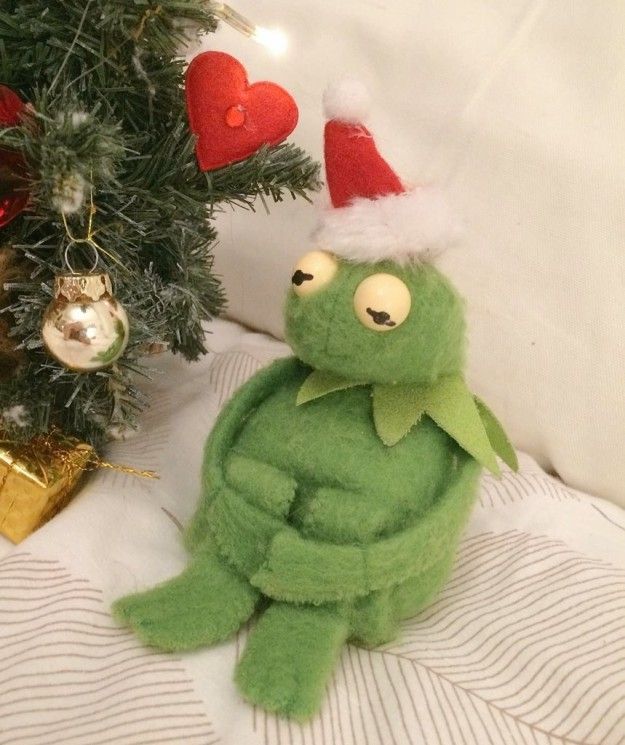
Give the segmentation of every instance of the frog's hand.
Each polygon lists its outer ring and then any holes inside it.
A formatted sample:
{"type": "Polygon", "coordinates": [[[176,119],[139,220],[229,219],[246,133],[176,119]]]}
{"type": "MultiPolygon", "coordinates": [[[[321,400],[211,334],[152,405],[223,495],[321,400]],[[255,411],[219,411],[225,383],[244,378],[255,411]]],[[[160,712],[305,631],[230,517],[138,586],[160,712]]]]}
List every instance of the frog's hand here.
{"type": "Polygon", "coordinates": [[[314,492],[307,509],[298,513],[298,525],[308,534],[324,536],[326,541],[337,544],[353,541],[355,535],[359,541],[365,542],[383,533],[388,523],[388,505],[382,500],[367,499],[366,494],[359,490],[353,490],[337,487],[319,487],[314,492]],[[367,500],[367,509],[363,512],[363,503],[367,500]]]}
{"type": "Polygon", "coordinates": [[[210,507],[217,492],[225,487],[225,466],[228,455],[249,414],[255,409],[278,387],[293,376],[301,364],[295,357],[280,358],[257,373],[237,391],[221,412],[205,445],[202,473],[202,496],[197,510],[187,532],[186,541],[188,548],[192,549],[202,542],[207,533],[207,520],[210,507]]]}
{"type": "Polygon", "coordinates": [[[355,598],[399,583],[433,565],[445,555],[455,550],[456,541],[466,521],[475,497],[480,465],[466,454],[454,480],[429,511],[404,530],[386,538],[362,545],[339,545],[306,539],[293,529],[282,530],[271,542],[267,560],[251,579],[251,583],[271,598],[293,602],[323,603],[355,598]]]}
{"type": "Polygon", "coordinates": [[[288,513],[295,496],[297,485],[296,480],[290,475],[271,465],[235,452],[228,454],[225,470],[225,480],[235,491],[245,496],[253,503],[275,516],[285,517],[288,513]]]}

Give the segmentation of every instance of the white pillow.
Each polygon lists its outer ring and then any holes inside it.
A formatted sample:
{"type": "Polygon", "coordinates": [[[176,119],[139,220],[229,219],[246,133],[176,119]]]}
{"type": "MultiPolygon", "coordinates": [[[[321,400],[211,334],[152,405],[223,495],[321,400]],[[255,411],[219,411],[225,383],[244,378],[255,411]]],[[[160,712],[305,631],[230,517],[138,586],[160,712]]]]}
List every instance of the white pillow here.
{"type": "MultiPolygon", "coordinates": [[[[416,3],[412,0],[318,0],[313,4],[288,0],[238,0],[237,9],[263,25],[283,27],[290,39],[290,50],[280,59],[226,27],[205,42],[244,60],[251,80],[270,79],[287,87],[299,102],[301,122],[292,138],[320,159],[322,148],[321,94],[328,81],[345,73],[357,74],[371,89],[374,107],[370,124],[381,152],[406,181],[436,181],[446,187],[468,226],[463,244],[438,262],[467,298],[470,333],[469,381],[505,422],[516,444],[573,485],[625,504],[625,459],[621,446],[625,439],[625,59],[625,3],[493,2],[416,3]]],[[[232,317],[279,336],[282,330],[281,303],[294,261],[303,250],[316,219],[315,210],[302,201],[286,202],[266,216],[260,203],[257,214],[226,212],[218,221],[221,242],[217,250],[217,269],[225,279],[232,317]]]]}

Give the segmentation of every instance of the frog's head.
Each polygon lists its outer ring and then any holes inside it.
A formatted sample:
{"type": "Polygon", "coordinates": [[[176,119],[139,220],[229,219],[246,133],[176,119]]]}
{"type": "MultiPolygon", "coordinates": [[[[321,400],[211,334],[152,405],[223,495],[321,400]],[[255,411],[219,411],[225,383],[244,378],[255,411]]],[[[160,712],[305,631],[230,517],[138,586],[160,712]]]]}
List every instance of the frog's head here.
{"type": "Polygon", "coordinates": [[[296,354],[312,367],[360,382],[428,384],[441,376],[461,372],[464,358],[464,320],[462,303],[455,290],[430,261],[457,238],[457,224],[440,191],[427,186],[407,187],[378,152],[373,137],[363,123],[369,108],[368,92],[360,82],[348,79],[326,90],[324,97],[326,121],[324,139],[326,178],[332,207],[323,211],[315,239],[317,247],[332,247],[333,253],[319,249],[306,254],[295,267],[286,308],[286,335],[296,354]]]}
{"type": "Polygon", "coordinates": [[[391,261],[360,263],[341,259],[326,251],[311,251],[300,260],[295,268],[286,305],[286,328],[287,338],[297,356],[312,367],[356,381],[382,383],[429,383],[441,376],[461,372],[464,360],[464,317],[462,301],[447,279],[431,264],[401,264],[391,261]]]}

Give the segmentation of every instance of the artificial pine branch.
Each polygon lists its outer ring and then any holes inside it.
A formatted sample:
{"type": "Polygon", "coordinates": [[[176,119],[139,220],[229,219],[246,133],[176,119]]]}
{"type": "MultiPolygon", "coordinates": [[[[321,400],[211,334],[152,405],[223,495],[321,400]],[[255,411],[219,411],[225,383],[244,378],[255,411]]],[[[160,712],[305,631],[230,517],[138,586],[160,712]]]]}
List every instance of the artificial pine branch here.
{"type": "Polygon", "coordinates": [[[243,206],[251,207],[258,196],[269,196],[275,201],[282,201],[285,191],[294,198],[299,196],[308,199],[308,193],[318,178],[318,165],[293,144],[287,143],[272,147],[263,147],[255,154],[246,160],[205,174],[210,201],[214,204],[235,202],[243,206]]]}
{"type": "MultiPolygon", "coordinates": [[[[205,0],[47,0],[3,0],[0,10],[0,83],[9,86],[33,107],[27,126],[0,131],[0,147],[22,151],[28,168],[29,211],[0,230],[0,247],[9,246],[20,256],[23,270],[8,286],[1,310],[23,352],[19,371],[0,386],[1,427],[18,440],[57,426],[98,446],[112,428],[131,428],[146,402],[140,390],[141,375],[149,373],[141,359],[147,347],[162,344],[192,360],[205,353],[203,325],[224,308],[223,291],[212,270],[212,246],[217,236],[209,218],[226,205],[253,207],[256,198],[280,201],[287,195],[303,197],[318,186],[318,165],[292,144],[264,148],[247,160],[205,175],[198,171],[182,93],[184,65],[177,52],[195,34],[215,31],[216,23],[205,0]],[[102,248],[99,268],[111,274],[116,295],[125,306],[131,321],[131,343],[115,366],[93,374],[80,374],[64,369],[42,349],[40,326],[45,307],[50,302],[54,275],[64,270],[63,254],[69,243],[61,212],[74,235],[86,235],[89,194],[93,191],[95,239],[102,248]]],[[[90,251],[74,245],[71,259],[78,269],[90,267],[90,251]]]]}

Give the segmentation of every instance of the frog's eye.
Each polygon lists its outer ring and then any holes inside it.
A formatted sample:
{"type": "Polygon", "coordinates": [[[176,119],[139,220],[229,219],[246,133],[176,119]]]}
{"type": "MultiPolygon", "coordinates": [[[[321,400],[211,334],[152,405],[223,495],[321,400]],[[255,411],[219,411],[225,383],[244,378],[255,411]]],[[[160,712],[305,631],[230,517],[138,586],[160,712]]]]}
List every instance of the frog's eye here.
{"type": "Polygon", "coordinates": [[[391,274],[380,273],[369,276],[359,284],[355,292],[353,301],[355,313],[359,320],[365,327],[377,331],[390,331],[403,323],[409,314],[411,306],[411,295],[403,281],[391,274]]]}
{"type": "Polygon", "coordinates": [[[297,295],[301,296],[305,296],[315,292],[330,282],[336,273],[338,268],[338,263],[336,258],[331,254],[325,251],[315,250],[306,254],[300,259],[295,268],[292,278],[292,282],[293,288],[297,295]]]}

